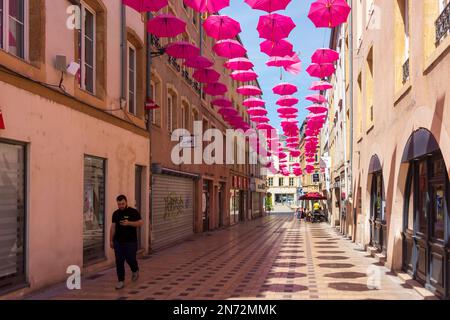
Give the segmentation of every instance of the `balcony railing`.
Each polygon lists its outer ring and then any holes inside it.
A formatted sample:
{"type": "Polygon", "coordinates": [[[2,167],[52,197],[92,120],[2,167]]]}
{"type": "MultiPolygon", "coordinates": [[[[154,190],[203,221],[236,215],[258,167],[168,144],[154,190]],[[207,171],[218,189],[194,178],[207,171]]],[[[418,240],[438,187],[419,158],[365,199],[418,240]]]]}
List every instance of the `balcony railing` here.
{"type": "Polygon", "coordinates": [[[443,11],[438,18],[435,23],[436,31],[436,43],[438,43],[448,35],[450,31],[450,2],[444,9],[443,11]]]}
{"type": "Polygon", "coordinates": [[[404,63],[402,68],[403,70],[403,84],[404,84],[409,80],[410,76],[410,61],[408,58],[405,63],[404,63]]]}

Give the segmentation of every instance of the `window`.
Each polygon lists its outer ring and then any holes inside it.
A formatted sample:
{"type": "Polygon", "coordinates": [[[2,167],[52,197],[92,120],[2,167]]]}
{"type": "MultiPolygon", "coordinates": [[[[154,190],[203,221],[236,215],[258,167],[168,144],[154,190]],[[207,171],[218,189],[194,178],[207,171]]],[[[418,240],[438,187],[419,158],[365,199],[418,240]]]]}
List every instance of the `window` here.
{"type": "Polygon", "coordinates": [[[367,116],[366,118],[369,125],[374,121],[374,103],[373,99],[374,85],[373,54],[373,48],[371,48],[367,57],[366,66],[366,98],[367,112],[367,116]]]}
{"type": "Polygon", "coordinates": [[[26,256],[25,225],[25,189],[26,184],[25,177],[25,159],[26,149],[24,145],[4,142],[0,142],[0,240],[0,288],[12,286],[21,283],[25,282],[25,260],[26,256]]]}
{"type": "Polygon", "coordinates": [[[128,46],[128,109],[129,113],[136,115],[136,84],[137,80],[136,71],[136,51],[134,47],[130,44],[128,46]]]}
{"type": "Polygon", "coordinates": [[[103,159],[90,156],[85,156],[84,163],[84,191],[83,214],[83,263],[86,265],[100,259],[104,258],[105,224],[105,160],[103,159]]]}
{"type": "Polygon", "coordinates": [[[273,181],[274,183],[273,178],[268,178],[268,184],[269,186],[273,186],[273,181]]]}
{"type": "Polygon", "coordinates": [[[289,178],[289,186],[292,187],[294,186],[294,178],[289,178]]]}
{"type": "Polygon", "coordinates": [[[284,184],[284,178],[279,178],[279,186],[283,186],[284,184]]]}
{"type": "Polygon", "coordinates": [[[22,59],[27,59],[26,41],[28,24],[27,13],[28,0],[0,0],[0,48],[22,59]]]}
{"type": "Polygon", "coordinates": [[[96,68],[95,64],[96,56],[96,18],[95,11],[91,9],[82,3],[81,8],[82,19],[81,28],[79,35],[79,53],[81,69],[80,72],[80,87],[92,94],[95,94],[95,76],[96,68]]]}
{"type": "Polygon", "coordinates": [[[173,129],[173,96],[169,94],[167,98],[167,130],[170,132],[168,133],[172,133],[173,129]]]}

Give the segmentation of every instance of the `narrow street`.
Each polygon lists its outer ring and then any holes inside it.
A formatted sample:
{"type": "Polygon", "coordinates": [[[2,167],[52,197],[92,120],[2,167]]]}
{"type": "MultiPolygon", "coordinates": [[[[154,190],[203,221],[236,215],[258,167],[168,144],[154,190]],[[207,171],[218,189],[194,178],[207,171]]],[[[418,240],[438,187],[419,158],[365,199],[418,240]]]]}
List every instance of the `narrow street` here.
{"type": "Polygon", "coordinates": [[[137,283],[130,283],[130,272],[127,265],[127,277],[125,289],[117,291],[113,288],[116,282],[115,270],[111,269],[82,279],[82,289],[72,291],[66,290],[63,284],[30,297],[32,299],[99,299],[124,300],[128,299],[149,300],[173,299],[188,300],[258,299],[309,300],[340,299],[354,300],[365,299],[423,299],[420,295],[385,268],[380,266],[365,252],[358,249],[355,244],[345,239],[327,224],[306,224],[295,219],[289,214],[276,214],[219,231],[196,236],[182,244],[161,251],[145,259],[140,259],[141,277],[137,283]]]}

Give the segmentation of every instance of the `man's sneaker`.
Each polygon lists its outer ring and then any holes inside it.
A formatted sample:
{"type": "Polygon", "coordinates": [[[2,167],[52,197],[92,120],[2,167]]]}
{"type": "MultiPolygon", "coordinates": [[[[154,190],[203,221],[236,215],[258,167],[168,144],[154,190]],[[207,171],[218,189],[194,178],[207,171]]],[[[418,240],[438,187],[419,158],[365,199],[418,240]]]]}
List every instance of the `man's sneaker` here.
{"type": "Polygon", "coordinates": [[[117,290],[123,289],[124,287],[124,283],[125,282],[122,281],[118,282],[115,288],[117,290]]]}
{"type": "Polygon", "coordinates": [[[135,272],[133,272],[132,275],[132,281],[137,281],[139,277],[139,271],[135,272]]]}

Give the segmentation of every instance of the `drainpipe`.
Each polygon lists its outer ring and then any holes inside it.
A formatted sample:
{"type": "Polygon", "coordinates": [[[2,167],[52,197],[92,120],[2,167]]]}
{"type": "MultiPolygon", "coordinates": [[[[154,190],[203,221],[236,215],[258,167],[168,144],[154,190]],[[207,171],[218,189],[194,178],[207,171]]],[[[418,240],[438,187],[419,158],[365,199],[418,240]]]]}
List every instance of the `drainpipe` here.
{"type": "Polygon", "coordinates": [[[353,49],[354,44],[353,39],[353,10],[351,10],[350,20],[349,39],[349,60],[350,94],[350,128],[350,167],[351,171],[350,178],[350,189],[352,193],[353,205],[354,209],[353,210],[355,226],[354,227],[355,233],[354,240],[356,243],[356,223],[357,219],[356,217],[357,211],[355,206],[359,205],[354,197],[357,192],[353,192],[353,175],[354,171],[353,164],[353,140],[354,136],[353,115],[353,109],[354,105],[353,98],[354,91],[353,90],[353,82],[354,78],[353,73],[353,53],[354,47],[353,49]]]}
{"type": "Polygon", "coordinates": [[[124,105],[126,100],[126,61],[127,56],[126,29],[126,8],[124,4],[122,2],[121,7],[121,30],[120,32],[121,50],[121,97],[120,105],[121,109],[124,105]]]}

